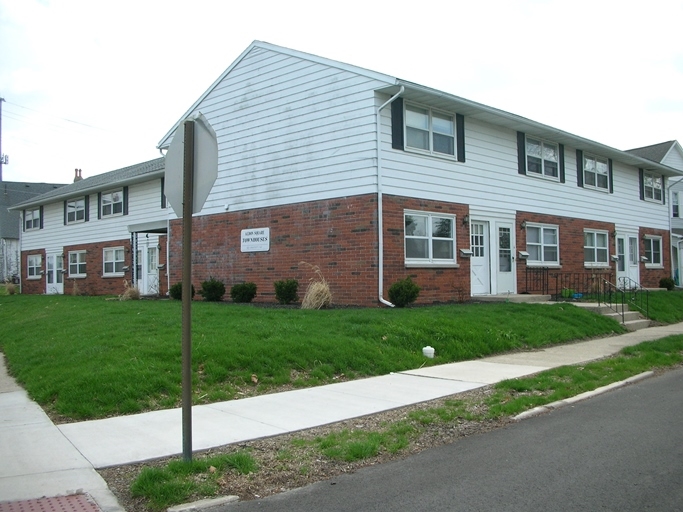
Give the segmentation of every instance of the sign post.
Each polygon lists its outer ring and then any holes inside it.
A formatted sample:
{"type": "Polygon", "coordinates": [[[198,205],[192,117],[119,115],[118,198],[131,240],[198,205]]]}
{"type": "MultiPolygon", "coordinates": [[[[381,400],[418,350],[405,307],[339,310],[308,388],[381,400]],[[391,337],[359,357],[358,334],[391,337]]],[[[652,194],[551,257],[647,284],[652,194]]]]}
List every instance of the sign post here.
{"type": "Polygon", "coordinates": [[[183,459],[187,462],[192,461],[192,367],[191,363],[192,345],[191,312],[192,290],[192,214],[200,212],[217,177],[217,143],[214,131],[203,115],[199,114],[194,118],[186,120],[179,126],[167,151],[165,169],[166,195],[177,216],[182,217],[183,234],[182,239],[182,383],[182,407],[183,459]]]}

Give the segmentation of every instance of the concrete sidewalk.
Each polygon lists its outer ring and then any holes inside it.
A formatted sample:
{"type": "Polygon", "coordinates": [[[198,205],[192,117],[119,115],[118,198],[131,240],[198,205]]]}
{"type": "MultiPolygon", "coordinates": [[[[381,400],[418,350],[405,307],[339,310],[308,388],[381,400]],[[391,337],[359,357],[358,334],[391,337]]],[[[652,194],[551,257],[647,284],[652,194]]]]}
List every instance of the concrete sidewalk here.
{"type": "MultiPolygon", "coordinates": [[[[625,347],[675,334],[683,334],[683,323],[650,328],[617,336],[458,363],[446,364],[359,380],[214,404],[193,407],[193,449],[198,450],[301,430],[443,397],[512,378],[520,377],[562,365],[577,364],[611,355],[625,347]]],[[[55,426],[44,413],[6,373],[3,363],[0,370],[0,491],[0,502],[63,495],[81,491],[90,494],[105,512],[120,512],[121,508],[95,469],[182,454],[181,409],[176,409],[55,426]]]]}

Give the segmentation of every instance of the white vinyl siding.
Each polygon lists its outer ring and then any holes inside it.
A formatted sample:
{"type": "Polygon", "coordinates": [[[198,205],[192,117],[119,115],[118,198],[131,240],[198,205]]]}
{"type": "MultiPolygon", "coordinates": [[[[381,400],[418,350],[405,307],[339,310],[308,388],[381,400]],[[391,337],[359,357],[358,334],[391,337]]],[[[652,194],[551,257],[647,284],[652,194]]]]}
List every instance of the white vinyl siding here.
{"type": "Polygon", "coordinates": [[[607,231],[602,231],[584,230],[584,265],[587,267],[609,267],[609,235],[607,231]]]}

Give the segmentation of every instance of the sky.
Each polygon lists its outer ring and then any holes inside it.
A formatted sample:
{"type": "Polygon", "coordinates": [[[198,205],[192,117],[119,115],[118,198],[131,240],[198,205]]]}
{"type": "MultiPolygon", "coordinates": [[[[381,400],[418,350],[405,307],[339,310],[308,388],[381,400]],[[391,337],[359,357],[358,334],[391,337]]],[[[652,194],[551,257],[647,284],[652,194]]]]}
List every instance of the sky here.
{"type": "Polygon", "coordinates": [[[232,0],[118,0],[112,3],[89,0],[0,0],[0,95],[2,99],[1,152],[9,157],[3,168],[3,181],[70,183],[77,167],[85,178],[159,157],[156,146],[171,127],[253,40],[259,40],[384,73],[507,111],[618,149],[630,149],[675,139],[683,143],[683,0],[570,0],[427,0],[415,3],[373,0],[334,2],[295,0],[236,1],[232,0]]]}

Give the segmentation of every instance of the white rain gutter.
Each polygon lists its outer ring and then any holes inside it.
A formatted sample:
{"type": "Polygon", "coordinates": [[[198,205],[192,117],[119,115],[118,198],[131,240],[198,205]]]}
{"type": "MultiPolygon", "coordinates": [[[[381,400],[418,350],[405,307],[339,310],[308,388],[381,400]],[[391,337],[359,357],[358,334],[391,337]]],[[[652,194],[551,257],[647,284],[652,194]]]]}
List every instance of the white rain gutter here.
{"type": "Polygon", "coordinates": [[[381,111],[401,95],[405,91],[405,87],[401,86],[399,91],[393,96],[379,107],[376,112],[376,121],[377,161],[377,191],[378,225],[378,298],[381,303],[390,307],[395,307],[392,303],[383,298],[383,271],[384,267],[383,262],[383,201],[382,178],[381,141],[381,111]]]}

